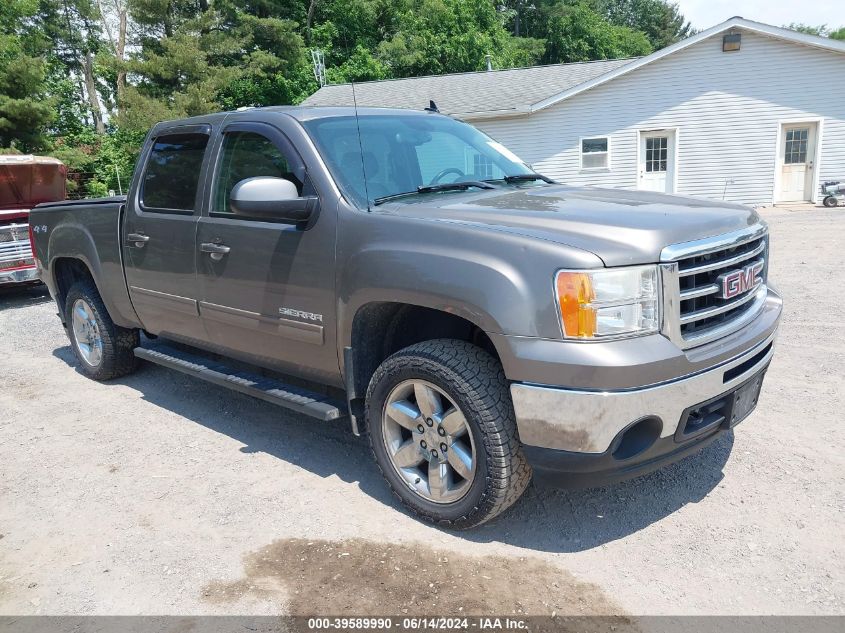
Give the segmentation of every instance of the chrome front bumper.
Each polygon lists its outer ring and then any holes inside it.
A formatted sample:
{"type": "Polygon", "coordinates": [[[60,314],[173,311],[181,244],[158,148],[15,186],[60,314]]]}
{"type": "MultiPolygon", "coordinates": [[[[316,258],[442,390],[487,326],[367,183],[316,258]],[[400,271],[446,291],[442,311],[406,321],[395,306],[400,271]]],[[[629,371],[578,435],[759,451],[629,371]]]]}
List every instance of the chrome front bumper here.
{"type": "Polygon", "coordinates": [[[0,285],[24,283],[38,281],[38,268],[34,267],[5,271],[0,269],[0,285]]]}
{"type": "Polygon", "coordinates": [[[772,358],[776,333],[774,331],[767,339],[736,357],[715,367],[676,380],[638,389],[610,391],[594,391],[574,390],[517,383],[511,384],[511,393],[521,441],[528,446],[584,453],[605,453],[616,437],[633,423],[645,417],[657,417],[662,425],[660,439],[674,435],[685,410],[734,389],[766,367],[772,358]]]}

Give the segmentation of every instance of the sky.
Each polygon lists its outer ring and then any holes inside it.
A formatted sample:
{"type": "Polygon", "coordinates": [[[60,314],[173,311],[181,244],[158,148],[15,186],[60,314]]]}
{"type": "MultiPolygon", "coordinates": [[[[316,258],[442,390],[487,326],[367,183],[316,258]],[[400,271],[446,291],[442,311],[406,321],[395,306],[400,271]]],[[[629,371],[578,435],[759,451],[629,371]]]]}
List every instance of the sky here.
{"type": "Polygon", "coordinates": [[[806,0],[802,2],[795,0],[674,0],[679,6],[682,14],[699,30],[706,29],[734,16],[740,16],[744,18],[777,26],[781,26],[794,22],[798,22],[813,25],[827,24],[831,28],[845,25],[845,12],[842,0],[806,0]]]}

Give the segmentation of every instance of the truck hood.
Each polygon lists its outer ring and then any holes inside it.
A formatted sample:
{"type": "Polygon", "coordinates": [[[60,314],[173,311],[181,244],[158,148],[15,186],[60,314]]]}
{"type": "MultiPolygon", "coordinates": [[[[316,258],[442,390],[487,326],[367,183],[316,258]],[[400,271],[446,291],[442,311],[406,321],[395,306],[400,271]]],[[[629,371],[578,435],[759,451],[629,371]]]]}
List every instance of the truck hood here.
{"type": "Polygon", "coordinates": [[[727,233],[760,223],[760,218],[753,209],[740,205],[682,196],[616,189],[546,185],[513,187],[490,190],[432,194],[386,206],[385,211],[426,220],[470,224],[555,242],[595,253],[608,267],[659,262],[661,249],[669,245],[727,233]]]}

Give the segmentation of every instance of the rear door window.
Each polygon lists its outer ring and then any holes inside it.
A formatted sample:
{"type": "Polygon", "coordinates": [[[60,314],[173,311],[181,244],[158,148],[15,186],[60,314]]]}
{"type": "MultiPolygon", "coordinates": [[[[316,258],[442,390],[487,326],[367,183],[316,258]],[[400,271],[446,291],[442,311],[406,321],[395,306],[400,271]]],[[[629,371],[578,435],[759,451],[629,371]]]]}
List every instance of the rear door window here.
{"type": "Polygon", "coordinates": [[[161,136],[155,140],[147,162],[141,193],[142,205],[146,211],[173,212],[193,212],[205,151],[209,137],[204,134],[174,134],[161,136]]]}

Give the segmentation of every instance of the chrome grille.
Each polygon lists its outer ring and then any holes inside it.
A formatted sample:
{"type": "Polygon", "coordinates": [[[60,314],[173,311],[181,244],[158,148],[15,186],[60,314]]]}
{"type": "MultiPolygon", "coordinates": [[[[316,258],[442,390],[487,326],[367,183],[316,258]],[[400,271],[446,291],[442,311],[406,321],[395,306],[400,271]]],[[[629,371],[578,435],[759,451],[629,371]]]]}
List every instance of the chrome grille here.
{"type": "Polygon", "coordinates": [[[738,329],[755,316],[760,309],[767,293],[766,283],[768,252],[768,238],[765,225],[759,225],[732,234],[664,248],[662,269],[664,280],[664,333],[684,348],[699,345],[728,334],[738,329]],[[744,270],[743,285],[738,286],[734,296],[723,297],[723,278],[733,279],[740,283],[736,275],[744,270]]]}
{"type": "Polygon", "coordinates": [[[0,269],[18,268],[28,266],[34,266],[34,261],[28,234],[28,224],[13,224],[11,225],[0,226],[0,269]]]}

